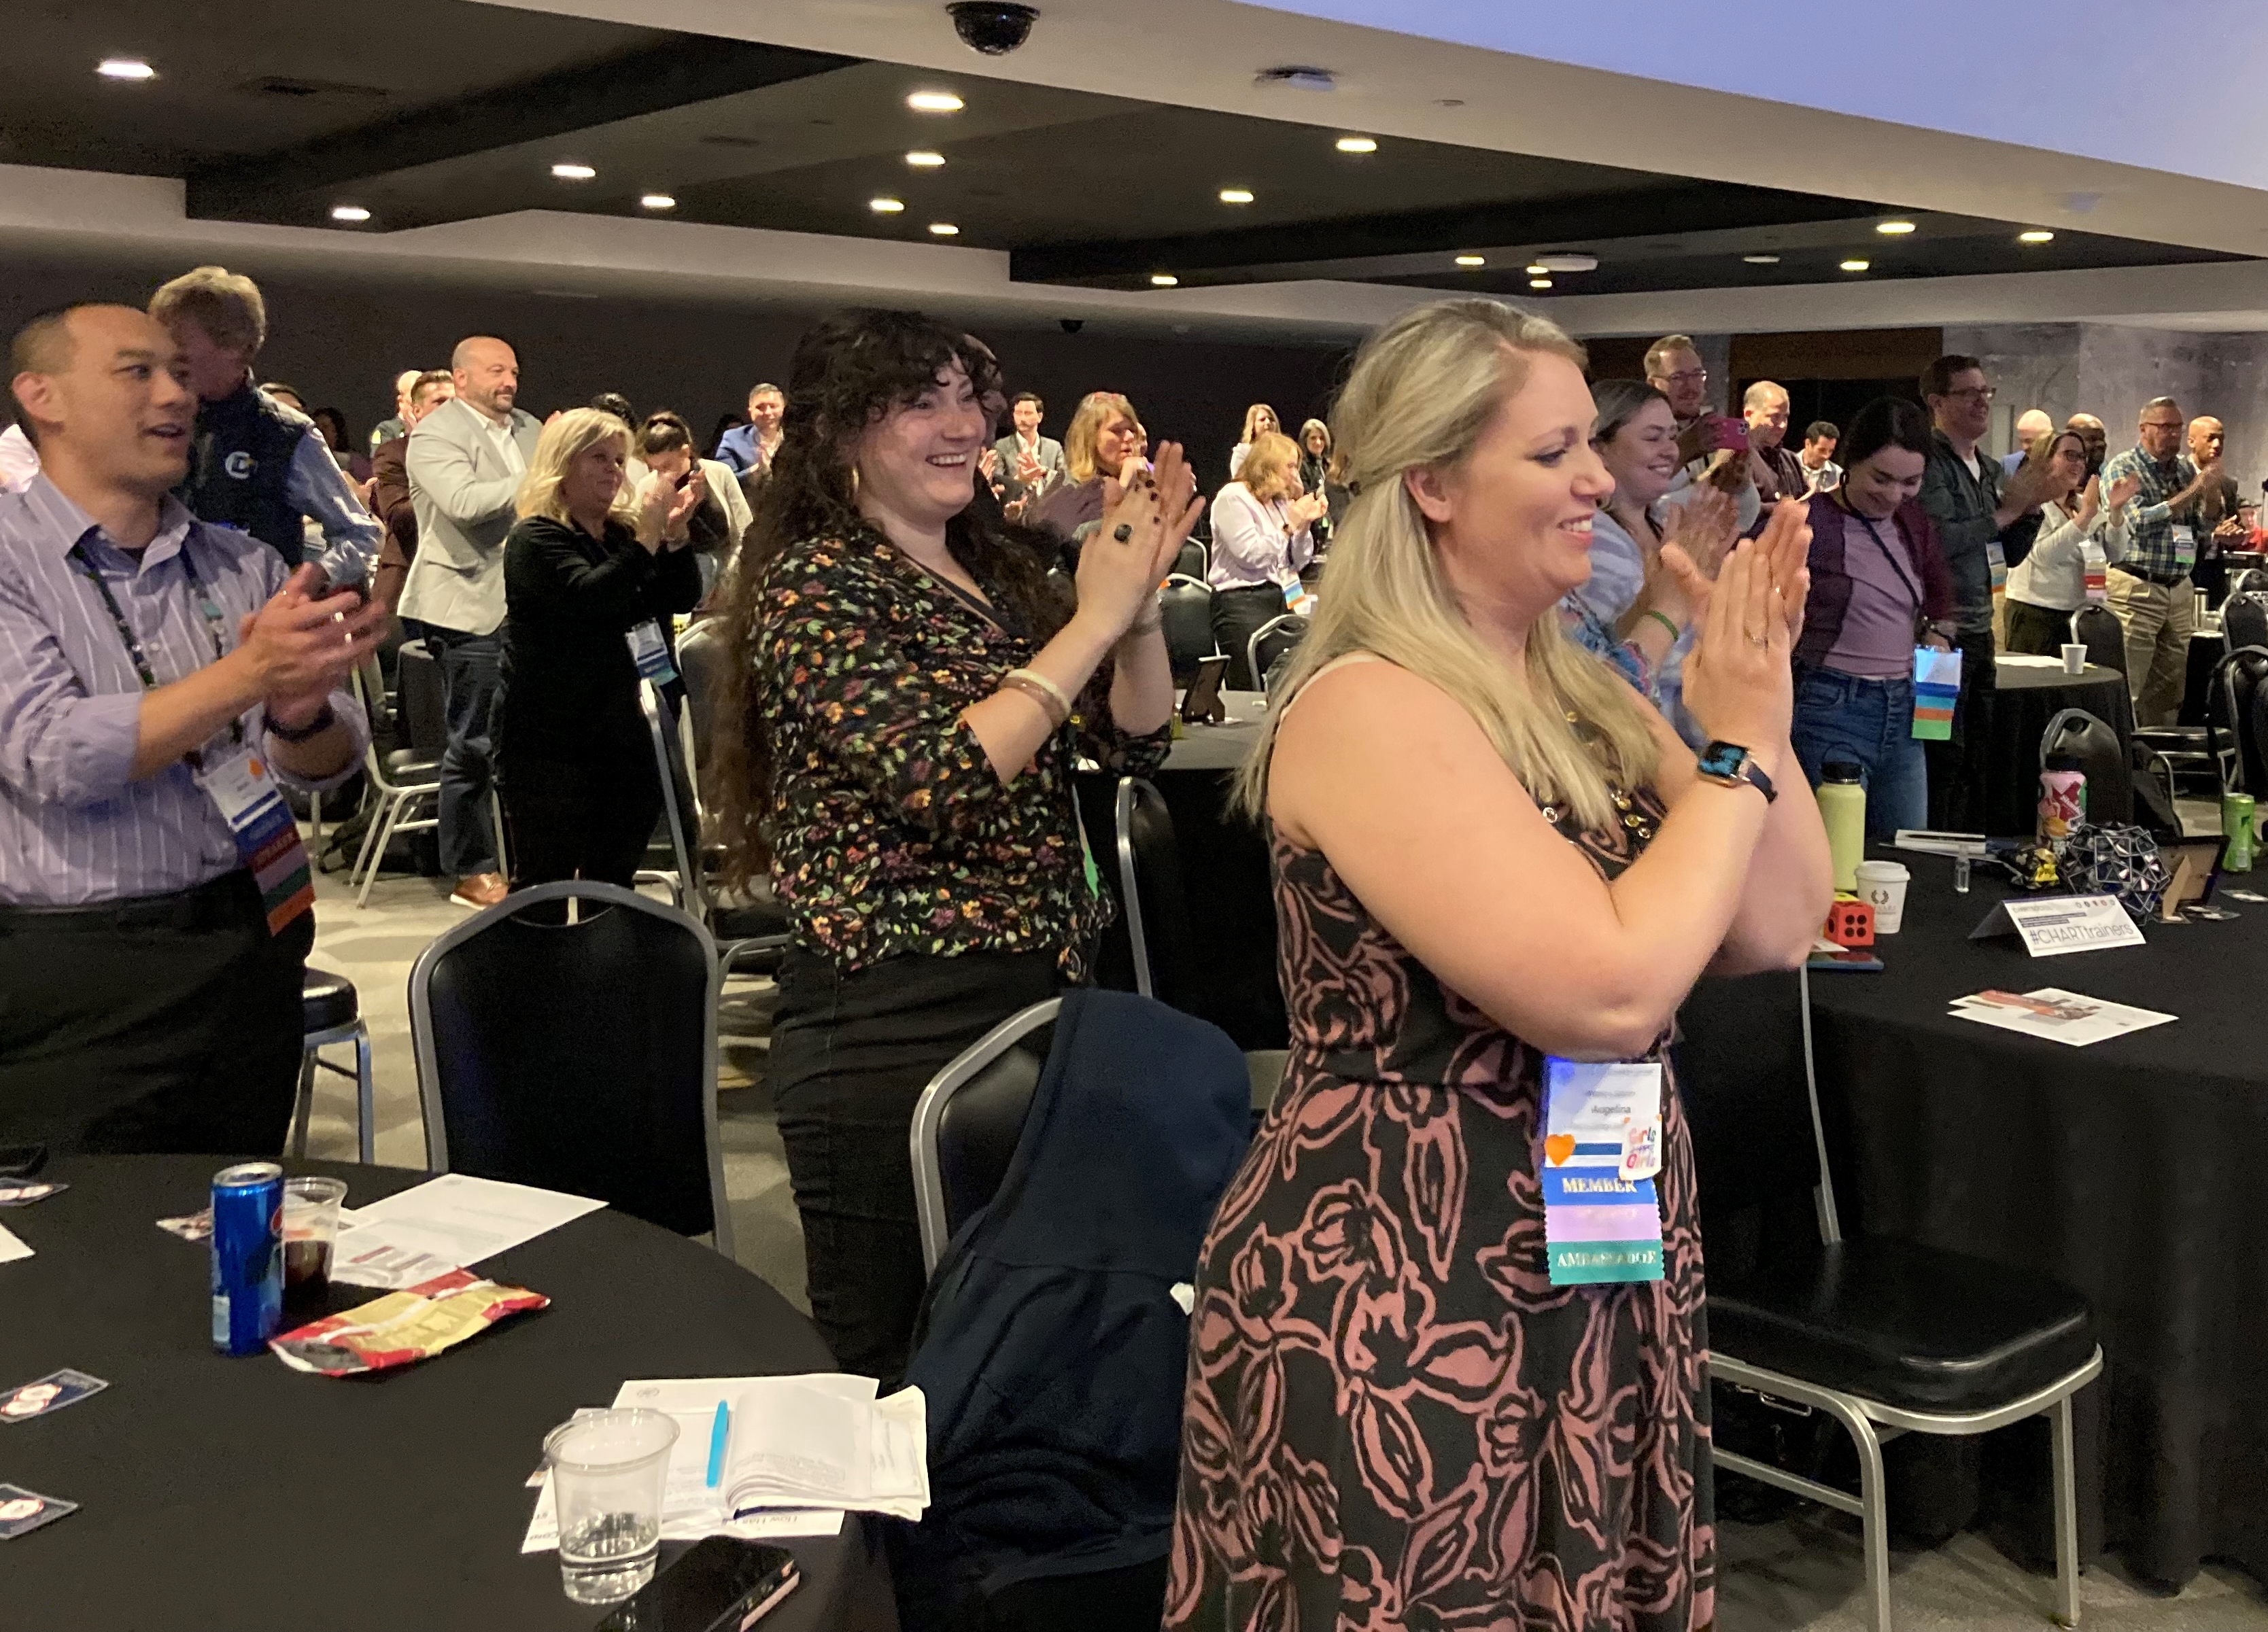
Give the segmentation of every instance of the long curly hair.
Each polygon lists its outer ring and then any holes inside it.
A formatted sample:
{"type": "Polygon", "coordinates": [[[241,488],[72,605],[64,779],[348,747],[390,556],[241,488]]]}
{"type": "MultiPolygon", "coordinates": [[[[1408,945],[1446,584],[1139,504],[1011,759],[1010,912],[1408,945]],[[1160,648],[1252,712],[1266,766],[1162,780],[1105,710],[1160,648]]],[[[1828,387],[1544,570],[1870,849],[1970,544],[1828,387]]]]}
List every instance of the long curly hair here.
{"type": "MultiPolygon", "coordinates": [[[[743,888],[769,871],[772,856],[765,823],[774,801],[774,763],[759,701],[759,665],[770,662],[762,626],[770,566],[785,549],[813,539],[879,545],[883,536],[856,506],[858,445],[867,429],[936,386],[948,368],[965,371],[986,412],[997,417],[1006,402],[998,361],[983,342],[913,311],[853,307],[823,318],[798,341],[788,379],[781,440],[755,501],[726,609],[731,665],[717,744],[725,880],[743,888]]],[[[999,519],[998,505],[974,502],[946,524],[947,550],[985,589],[1007,622],[1020,623],[1036,646],[1058,633],[1073,611],[1069,587],[1048,577],[1053,540],[999,519]]]]}

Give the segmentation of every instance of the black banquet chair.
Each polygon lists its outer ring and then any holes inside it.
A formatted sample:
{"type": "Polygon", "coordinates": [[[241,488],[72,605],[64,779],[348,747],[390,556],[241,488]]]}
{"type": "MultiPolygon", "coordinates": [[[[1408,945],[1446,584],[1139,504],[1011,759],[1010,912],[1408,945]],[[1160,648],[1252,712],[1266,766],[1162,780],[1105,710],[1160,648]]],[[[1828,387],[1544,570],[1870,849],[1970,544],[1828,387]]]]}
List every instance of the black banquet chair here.
{"type": "MultiPolygon", "coordinates": [[[[2185,726],[2154,727],[2136,725],[2131,738],[2137,759],[2157,770],[2164,778],[2169,802],[2175,796],[2180,781],[2186,776],[2201,782],[2210,776],[2214,761],[2213,743],[2208,729],[2185,726]]],[[[2091,604],[2074,611],[2070,619],[2071,643],[2086,645],[2088,664],[2115,670],[2130,680],[2123,625],[2107,606],[2091,604]]]]}
{"type": "Polygon", "coordinates": [[[1969,1437],[2043,1415],[2050,1418],[2057,1571],[2056,1620],[2078,1625],[2080,1561],[2071,1400],[2103,1367],[2083,1296],[2043,1275],[1907,1239],[1842,1235],[1815,1088],[1807,970],[1705,982],[1680,1015],[1683,1101],[1689,1106],[1710,1272],[1706,1301],[1711,1377],[1792,1409],[1821,1412],[1850,1436],[1859,1455],[1857,1494],[1719,1444],[1715,1465],[1859,1518],[1870,1632],[1891,1632],[1888,1513],[1881,1444],[1905,1432],[1969,1437]],[[1775,1253],[1730,1239],[1733,1218],[1805,1217],[1815,1221],[1816,1242],[1775,1253]]]}
{"type": "Polygon", "coordinates": [[[2246,647],[2268,647],[2268,591],[2247,591],[2231,594],[2222,609],[2224,649],[2229,652],[2246,647]]]}
{"type": "Polygon", "coordinates": [[[733,1255],[716,1107],[718,956],[707,931],[682,910],[608,883],[566,879],[521,890],[438,937],[417,959],[409,978],[410,1022],[425,1123],[428,1167],[579,1194],[684,1236],[711,1231],[718,1252],[733,1255]]]}
{"type": "Polygon", "coordinates": [[[1247,658],[1249,672],[1263,694],[1272,689],[1269,677],[1303,641],[1309,631],[1309,619],[1289,612],[1272,619],[1256,629],[1247,643],[1247,658]]]}
{"type": "Polygon", "coordinates": [[[2217,732],[2218,757],[2222,792],[2250,792],[2257,799],[2268,792],[2268,647],[2245,646],[2231,651],[2215,667],[2210,710],[2217,732]]]}
{"type": "Polygon", "coordinates": [[[1200,660],[1215,653],[1216,645],[1211,625],[1212,591],[1204,581],[1179,574],[1171,575],[1157,593],[1173,677],[1176,685],[1185,686],[1194,678],[1200,660]]]}
{"type": "Polygon", "coordinates": [[[709,864],[720,852],[702,840],[697,788],[684,757],[681,737],[671,709],[651,680],[640,680],[640,695],[663,798],[663,821],[674,868],[660,875],[680,905],[694,914],[719,945],[722,975],[769,973],[777,968],[792,939],[792,925],[766,883],[758,893],[746,900],[731,899],[710,879],[709,864]]]}

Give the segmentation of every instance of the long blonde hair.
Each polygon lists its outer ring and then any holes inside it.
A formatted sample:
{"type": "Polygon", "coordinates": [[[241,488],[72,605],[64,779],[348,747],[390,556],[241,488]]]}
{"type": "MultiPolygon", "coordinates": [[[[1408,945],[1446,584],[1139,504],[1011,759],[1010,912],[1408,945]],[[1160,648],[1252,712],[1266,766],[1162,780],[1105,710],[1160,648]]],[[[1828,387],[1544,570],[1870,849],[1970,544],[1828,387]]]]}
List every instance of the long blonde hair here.
{"type": "Polygon", "coordinates": [[[1280,418],[1270,405],[1264,403],[1252,403],[1246,410],[1240,443],[1249,445],[1255,439],[1256,428],[1263,414],[1279,433],[1283,426],[1280,418]]]}
{"type": "MultiPolygon", "coordinates": [[[[628,459],[633,437],[630,426],[618,416],[600,409],[580,408],[563,411],[543,427],[515,499],[515,512],[521,518],[541,517],[571,526],[572,522],[560,492],[570,466],[585,451],[602,441],[619,438],[628,459]]],[[[627,471],[610,504],[608,519],[636,528],[637,507],[627,471]]]]}
{"type": "Polygon", "coordinates": [[[1279,496],[1271,490],[1288,474],[1296,489],[1300,453],[1292,441],[1280,433],[1267,433],[1253,441],[1234,480],[1243,484],[1256,496],[1264,501],[1279,496]]]}
{"type": "MultiPolygon", "coordinates": [[[[1097,474],[1096,445],[1099,435],[1112,419],[1123,416],[1130,424],[1139,425],[1139,417],[1130,401],[1122,394],[1098,391],[1083,397],[1065,431],[1063,443],[1067,476],[1074,484],[1093,481],[1097,474]]],[[[1114,470],[1100,474],[1114,476],[1119,473],[1114,470]]]]}
{"type": "Polygon", "coordinates": [[[1538,617],[1525,636],[1525,684],[1474,631],[1442,570],[1424,518],[1403,478],[1410,469],[1454,467],[1469,457],[1503,403],[1522,386],[1535,353],[1584,363],[1582,348],[1554,324],[1486,298],[1455,298],[1416,307],[1376,333],[1363,346],[1332,413],[1336,454],[1345,460],[1353,496],[1335,533],[1314,622],[1269,710],[1260,738],[1240,771],[1235,798],[1248,813],[1262,813],[1275,730],[1297,691],[1330,661],[1356,651],[1370,651],[1433,683],[1467,710],[1534,799],[1565,806],[1587,828],[1613,827],[1618,820],[1609,780],[1628,786],[1651,779],[1658,746],[1636,693],[1611,668],[1564,636],[1556,608],[1538,617]]]}

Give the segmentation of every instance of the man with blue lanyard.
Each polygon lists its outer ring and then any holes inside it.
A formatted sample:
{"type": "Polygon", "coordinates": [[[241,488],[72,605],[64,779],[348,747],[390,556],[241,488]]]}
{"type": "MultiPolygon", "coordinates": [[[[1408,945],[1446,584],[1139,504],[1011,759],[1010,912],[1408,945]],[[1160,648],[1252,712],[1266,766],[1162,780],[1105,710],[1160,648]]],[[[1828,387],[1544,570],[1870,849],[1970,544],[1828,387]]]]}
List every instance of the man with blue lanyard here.
{"type": "Polygon", "coordinates": [[[86,304],[33,318],[13,336],[9,367],[14,416],[38,449],[42,470],[22,492],[0,497],[0,1143],[39,1142],[52,1149],[269,1154],[280,1150],[293,1104],[300,1045],[300,984],[313,931],[307,858],[274,779],[307,789],[334,785],[349,775],[368,740],[363,711],[339,687],[381,630],[386,611],[350,593],[320,599],[315,568],[288,569],[276,551],[236,530],[199,523],[171,492],[187,469],[198,405],[185,362],[164,326],[130,307],[86,304]]]}

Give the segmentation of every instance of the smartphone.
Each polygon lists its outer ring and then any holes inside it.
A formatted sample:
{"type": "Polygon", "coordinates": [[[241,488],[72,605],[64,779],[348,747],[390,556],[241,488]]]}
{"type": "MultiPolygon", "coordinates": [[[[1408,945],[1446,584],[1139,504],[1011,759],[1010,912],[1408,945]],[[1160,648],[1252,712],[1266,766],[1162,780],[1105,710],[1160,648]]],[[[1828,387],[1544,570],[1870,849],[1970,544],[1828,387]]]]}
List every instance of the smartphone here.
{"type": "Polygon", "coordinates": [[[1181,708],[1181,717],[1185,723],[1197,723],[1211,719],[1221,708],[1219,696],[1229,665],[1229,659],[1224,656],[1204,658],[1200,660],[1197,673],[1185,693],[1181,708]]]}
{"type": "Polygon", "coordinates": [[[599,1623],[596,1632],[741,1632],[762,1620],[799,1584],[799,1571],[792,1555],[781,1547],[713,1535],[696,1543],[599,1623]]]}
{"type": "Polygon", "coordinates": [[[43,1166],[48,1152],[43,1143],[0,1146],[0,1179],[26,1179],[35,1175],[43,1166]]]}
{"type": "Polygon", "coordinates": [[[1743,420],[1730,416],[1717,416],[1709,423],[1709,446],[1713,451],[1747,452],[1749,445],[1748,427],[1743,420]]]}

